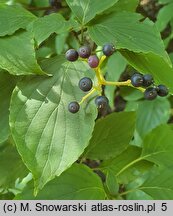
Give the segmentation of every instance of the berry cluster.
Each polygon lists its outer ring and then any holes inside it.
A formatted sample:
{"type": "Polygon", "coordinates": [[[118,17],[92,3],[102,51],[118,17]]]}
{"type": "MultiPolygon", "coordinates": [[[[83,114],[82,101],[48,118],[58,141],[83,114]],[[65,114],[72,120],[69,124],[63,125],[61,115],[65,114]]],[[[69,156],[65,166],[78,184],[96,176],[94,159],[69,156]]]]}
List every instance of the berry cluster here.
{"type": "MultiPolygon", "coordinates": [[[[85,77],[81,79],[80,80],[78,84],[79,88],[83,91],[86,92],[91,90],[93,86],[93,84],[92,80],[88,77],[85,77]]],[[[98,96],[97,98],[96,96],[95,102],[96,106],[100,109],[102,109],[103,107],[103,109],[107,107],[109,102],[107,97],[103,96],[98,96]]],[[[79,111],[80,107],[80,104],[78,102],[74,101],[69,103],[68,109],[71,113],[75,113],[79,111]]]]}
{"type": "Polygon", "coordinates": [[[101,66],[104,60],[115,52],[115,48],[113,44],[108,43],[103,46],[102,51],[104,55],[99,59],[97,55],[92,53],[91,47],[87,45],[80,47],[78,51],[71,49],[68,50],[65,55],[67,60],[72,62],[77,61],[79,57],[83,60],[88,62],[88,64],[95,72],[98,82],[96,86],[93,86],[93,82],[92,81],[89,77],[85,77],[80,80],[78,84],[79,88],[84,92],[89,92],[87,95],[82,98],[81,102],[74,101],[70,103],[69,102],[68,109],[71,113],[76,113],[78,112],[80,108],[80,104],[82,104],[84,100],[86,100],[93,92],[98,91],[100,96],[96,96],[95,102],[96,106],[100,109],[103,109],[107,107],[109,102],[107,97],[103,96],[102,93],[102,86],[108,85],[123,86],[130,86],[136,88],[141,91],[144,92],[144,98],[148,100],[152,100],[156,98],[158,95],[162,97],[167,96],[168,94],[168,89],[165,85],[160,85],[156,86],[154,83],[154,79],[153,79],[152,75],[148,74],[143,75],[139,73],[136,73],[131,76],[131,79],[123,82],[118,82],[106,81],[101,71],[101,66]]]}
{"type": "MultiPolygon", "coordinates": [[[[80,80],[78,85],[79,87],[82,91],[86,92],[91,90],[93,86],[93,83],[91,79],[87,77],[85,77],[81,79],[80,80]]],[[[96,96],[95,102],[96,106],[100,109],[102,108],[106,108],[109,102],[107,97],[103,96],[98,96],[97,98],[96,96]]],[[[68,109],[71,113],[75,113],[79,111],[80,108],[80,104],[78,102],[74,101],[70,103],[69,104],[68,109]]]]}
{"type": "MultiPolygon", "coordinates": [[[[96,96],[95,102],[96,106],[100,109],[103,109],[107,107],[109,103],[109,101],[107,97],[103,96],[98,96],[97,98],[96,96]]],[[[78,112],[80,108],[80,104],[78,102],[74,101],[72,102],[70,102],[68,106],[68,108],[69,112],[73,113],[77,113],[78,112]]]]}
{"type": "Polygon", "coordinates": [[[155,86],[154,84],[154,80],[152,76],[153,75],[147,74],[143,75],[139,73],[136,73],[132,75],[131,80],[131,84],[135,87],[142,87],[146,88],[144,92],[144,98],[148,100],[152,100],[156,98],[158,95],[162,97],[167,96],[168,94],[168,88],[164,85],[160,84],[162,85],[155,86]]]}
{"type": "MultiPolygon", "coordinates": [[[[78,51],[77,51],[73,49],[69,49],[66,53],[66,58],[67,60],[72,62],[77,60],[80,57],[84,59],[88,59],[88,63],[91,68],[97,68],[99,64],[99,58],[95,54],[93,55],[91,54],[92,52],[90,47],[86,45],[81,47],[80,47],[78,51]]],[[[115,50],[115,47],[111,44],[105,44],[102,49],[103,53],[105,56],[109,56],[113,54],[115,50]]]]}
{"type": "MultiPolygon", "coordinates": [[[[90,47],[86,45],[81,47],[80,47],[78,51],[71,49],[68,50],[65,55],[67,60],[72,62],[77,60],[80,56],[83,59],[88,59],[88,65],[92,68],[96,68],[98,67],[100,62],[96,54],[92,55],[92,51],[90,47]]],[[[85,92],[86,92],[90,91],[93,87],[93,83],[91,79],[87,77],[85,77],[80,80],[78,85],[81,90],[85,92]]],[[[103,96],[99,96],[95,98],[95,103],[98,108],[106,108],[109,102],[107,97],[103,96]]],[[[104,55],[107,56],[111,56],[115,51],[115,47],[111,44],[105,44],[102,50],[104,55]]],[[[71,113],[75,113],[79,111],[80,107],[80,105],[78,102],[74,101],[69,104],[68,109],[71,113]]]]}

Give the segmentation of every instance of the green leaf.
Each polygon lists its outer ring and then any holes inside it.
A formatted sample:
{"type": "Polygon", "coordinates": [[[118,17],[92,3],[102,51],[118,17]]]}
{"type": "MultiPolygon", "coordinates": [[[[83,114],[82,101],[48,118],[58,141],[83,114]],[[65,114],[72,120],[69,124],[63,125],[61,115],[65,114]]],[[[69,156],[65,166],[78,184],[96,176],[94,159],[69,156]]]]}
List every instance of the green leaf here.
{"type": "Polygon", "coordinates": [[[173,12],[172,14],[173,8],[173,3],[169,3],[171,4],[166,5],[159,10],[157,17],[156,25],[159,31],[163,31],[167,26],[167,24],[171,21],[169,20],[173,19],[173,12]]]}
{"type": "Polygon", "coordinates": [[[159,0],[157,1],[161,4],[165,4],[170,3],[173,1],[171,0],[159,0]]]}
{"type": "Polygon", "coordinates": [[[9,192],[2,194],[0,192],[0,200],[13,200],[14,198],[14,194],[10,192],[9,192]]]}
{"type": "MultiPolygon", "coordinates": [[[[19,29],[26,29],[27,25],[36,19],[36,17],[31,13],[21,7],[9,6],[2,4],[0,4],[0,15],[1,25],[0,32],[0,36],[11,35],[16,31],[19,29]]],[[[19,49],[19,46],[18,47],[19,49]]]]}
{"type": "Polygon", "coordinates": [[[113,6],[109,9],[103,12],[105,13],[109,13],[113,12],[116,13],[124,11],[128,11],[135,12],[137,5],[138,7],[139,1],[140,0],[129,0],[131,1],[127,0],[121,0],[119,1],[113,6]]]}
{"type": "Polygon", "coordinates": [[[75,162],[87,146],[93,130],[97,114],[94,102],[89,103],[87,107],[85,103],[77,114],[73,114],[68,111],[68,104],[72,101],[80,101],[83,95],[83,92],[79,91],[78,84],[79,79],[87,75],[88,76],[93,77],[93,72],[86,63],[79,61],[73,63],[65,62],[65,59],[60,57],[56,57],[54,58],[45,60],[42,64],[43,69],[53,75],[53,77],[46,78],[40,77],[26,78],[17,85],[12,97],[10,119],[12,133],[18,149],[25,163],[32,173],[35,181],[36,192],[57,175],[58,176],[75,162]]]}
{"type": "Polygon", "coordinates": [[[138,109],[138,105],[139,101],[130,101],[132,100],[126,102],[125,112],[126,111],[136,111],[138,109]]]}
{"type": "Polygon", "coordinates": [[[35,0],[33,1],[35,6],[38,7],[46,7],[50,6],[49,1],[50,0],[35,0]]]}
{"type": "Polygon", "coordinates": [[[39,59],[39,58],[42,59],[50,57],[53,53],[54,55],[54,51],[50,48],[52,47],[45,46],[44,46],[40,47],[40,48],[36,50],[36,58],[39,59]]]}
{"type": "Polygon", "coordinates": [[[138,189],[149,177],[149,176],[154,174],[155,172],[155,170],[157,166],[155,164],[151,169],[144,173],[143,173],[137,178],[133,181],[129,183],[125,186],[125,191],[121,192],[121,195],[126,195],[126,199],[128,200],[130,199],[135,200],[137,199],[142,200],[140,199],[145,200],[153,200],[153,198],[144,192],[138,189]]]}
{"type": "Polygon", "coordinates": [[[31,33],[22,31],[15,34],[11,36],[7,36],[2,38],[0,38],[0,48],[1,46],[0,53],[0,67],[6,70],[10,73],[16,75],[40,74],[45,74],[41,69],[37,62],[35,58],[34,41],[32,38],[31,33]]]}
{"type": "Polygon", "coordinates": [[[113,195],[117,195],[119,190],[119,185],[117,181],[116,177],[112,171],[108,171],[106,175],[106,185],[108,189],[110,194],[113,195]]]}
{"type": "Polygon", "coordinates": [[[5,193],[3,193],[1,194],[0,192],[0,200],[13,200],[15,195],[13,193],[9,192],[5,193]]]}
{"type": "Polygon", "coordinates": [[[142,159],[147,160],[154,163],[161,165],[167,166],[168,167],[172,165],[173,163],[173,157],[172,159],[173,151],[173,141],[172,143],[173,138],[173,134],[171,128],[167,125],[160,125],[160,126],[156,128],[144,138],[143,143],[143,148],[140,161],[142,159]]]}
{"type": "Polygon", "coordinates": [[[141,185],[139,189],[143,191],[153,198],[155,200],[173,200],[173,186],[172,182],[173,178],[173,174],[172,169],[166,169],[164,166],[162,169],[158,170],[158,172],[154,175],[150,175],[150,177],[145,181],[143,185],[141,185]]]}
{"type": "Polygon", "coordinates": [[[11,187],[13,187],[14,189],[16,179],[18,178],[22,178],[27,175],[27,170],[22,161],[15,147],[8,143],[5,143],[4,145],[0,147],[0,156],[1,160],[0,167],[0,188],[7,189],[11,187]]]}
{"type": "Polygon", "coordinates": [[[95,20],[88,29],[91,37],[98,45],[102,45],[107,42],[113,43],[116,47],[127,60],[130,64],[138,70],[144,73],[151,73],[156,81],[157,82],[162,83],[166,85],[173,91],[173,85],[171,80],[173,80],[173,71],[171,62],[167,54],[164,49],[164,45],[159,33],[157,29],[151,21],[139,22],[140,15],[128,12],[121,12],[123,13],[113,14],[107,15],[107,17],[103,17],[95,20]],[[150,34],[147,33],[150,32],[150,34]]]}
{"type": "MultiPolygon", "coordinates": [[[[122,72],[125,70],[126,66],[127,63],[125,59],[120,53],[116,52],[116,53],[109,57],[106,70],[107,70],[106,79],[110,81],[118,81],[119,78],[122,72]],[[116,69],[115,67],[116,64],[116,69]]],[[[105,93],[109,100],[110,107],[114,105],[114,96],[115,86],[105,86],[105,93]]]]}
{"type": "MultiPolygon", "coordinates": [[[[143,139],[142,138],[137,131],[138,130],[135,130],[133,139],[130,143],[130,145],[139,146],[137,147],[142,147],[142,143],[143,139]]],[[[133,111],[135,110],[130,110],[133,111]]]]}
{"type": "Polygon", "coordinates": [[[28,199],[43,200],[101,200],[105,199],[105,194],[102,183],[99,177],[94,173],[87,167],[83,165],[75,164],[63,173],[58,177],[57,177],[46,185],[42,191],[41,190],[35,198],[33,195],[33,184],[28,184],[22,193],[17,195],[15,199],[20,199],[24,200],[28,199]]]}
{"type": "Polygon", "coordinates": [[[173,134],[171,128],[167,125],[161,125],[155,129],[144,138],[142,152],[141,152],[140,148],[134,147],[130,147],[120,155],[116,158],[111,160],[106,161],[99,167],[103,170],[110,170],[115,173],[118,179],[118,182],[126,183],[132,179],[133,179],[133,175],[139,176],[140,173],[138,171],[144,172],[152,166],[152,164],[146,163],[148,161],[159,165],[163,165],[167,167],[169,167],[173,165],[173,161],[172,157],[173,151],[173,146],[172,142],[173,138],[173,134]],[[133,173],[132,169],[133,171],[134,169],[134,175],[133,173]]]}
{"type": "Polygon", "coordinates": [[[153,200],[153,198],[144,192],[140,190],[136,190],[132,192],[128,194],[127,193],[126,200],[153,200]]]}
{"type": "Polygon", "coordinates": [[[135,101],[140,99],[143,98],[143,93],[140,91],[134,88],[123,86],[124,87],[120,88],[120,93],[123,98],[127,101],[135,101]]]}
{"type": "Polygon", "coordinates": [[[0,115],[1,113],[0,120],[0,143],[4,142],[8,137],[10,132],[9,129],[9,107],[10,103],[11,95],[16,83],[16,81],[14,77],[5,72],[1,72],[0,70],[0,115]]]}
{"type": "Polygon", "coordinates": [[[85,157],[92,159],[106,159],[114,157],[118,155],[126,149],[132,137],[134,132],[135,122],[135,112],[122,112],[118,113],[114,113],[109,115],[103,119],[98,120],[96,123],[94,130],[93,135],[90,141],[90,145],[88,147],[85,152],[85,157]]]}
{"type": "Polygon", "coordinates": [[[33,22],[29,29],[29,30],[33,32],[35,38],[38,44],[39,45],[53,33],[60,34],[66,32],[70,29],[70,23],[66,21],[62,15],[60,14],[50,14],[52,15],[42,17],[37,19],[35,22],[33,22]]]}
{"type": "Polygon", "coordinates": [[[152,53],[160,56],[166,61],[170,63],[169,58],[167,54],[164,50],[164,46],[159,33],[156,28],[152,22],[148,20],[144,22],[140,22],[139,19],[142,17],[138,14],[127,12],[123,12],[115,14],[111,14],[106,17],[102,17],[93,21],[89,27],[89,34],[97,44],[102,45],[106,42],[110,42],[114,43],[117,49],[126,49],[133,52],[138,53],[142,52],[143,53],[152,53]],[[150,31],[150,34],[147,33],[150,31]]]}
{"type": "Polygon", "coordinates": [[[104,172],[106,172],[106,173],[111,171],[116,177],[119,183],[127,184],[129,182],[135,179],[143,173],[145,172],[153,166],[153,163],[146,161],[140,161],[137,163],[131,165],[132,162],[133,164],[133,161],[139,158],[141,154],[141,148],[133,146],[129,146],[126,150],[116,157],[112,159],[106,160],[101,164],[99,168],[104,172]]]}
{"type": "Polygon", "coordinates": [[[140,179],[135,180],[136,182],[131,183],[130,188],[128,184],[127,191],[124,192],[124,194],[127,194],[127,199],[144,200],[148,199],[161,200],[172,200],[173,198],[173,187],[172,180],[173,178],[172,167],[168,168],[161,166],[162,167],[158,166],[152,168],[150,172],[148,172],[147,176],[140,179]]]}
{"type": "Polygon", "coordinates": [[[66,38],[67,40],[68,33],[66,32],[67,33],[63,33],[56,36],[55,40],[55,44],[56,52],[58,55],[63,54],[66,49],[66,44],[67,46],[66,42],[66,38]]]}
{"type": "Polygon", "coordinates": [[[97,0],[93,1],[89,0],[68,0],[66,1],[69,6],[73,12],[79,20],[80,21],[82,25],[84,25],[94,18],[97,14],[101,14],[100,13],[114,5],[114,4],[118,2],[118,0],[111,0],[103,1],[97,0]]]}
{"type": "MultiPolygon", "coordinates": [[[[32,0],[13,0],[14,3],[19,3],[24,4],[27,5],[25,4],[30,4],[32,0]]],[[[7,2],[7,1],[6,0],[6,2],[7,2]]]]}
{"type": "Polygon", "coordinates": [[[147,100],[138,103],[137,115],[136,128],[139,134],[143,137],[153,129],[159,125],[162,124],[167,123],[170,117],[170,108],[171,110],[170,104],[167,98],[157,98],[156,100],[150,101],[145,101],[147,100]]]}

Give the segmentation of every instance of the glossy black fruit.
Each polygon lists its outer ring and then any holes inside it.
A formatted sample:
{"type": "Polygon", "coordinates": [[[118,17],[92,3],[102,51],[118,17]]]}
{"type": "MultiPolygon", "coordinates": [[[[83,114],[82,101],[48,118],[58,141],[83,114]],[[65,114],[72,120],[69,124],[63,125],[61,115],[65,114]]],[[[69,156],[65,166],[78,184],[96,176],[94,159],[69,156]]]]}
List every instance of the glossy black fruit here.
{"type": "Polygon", "coordinates": [[[144,79],[143,81],[143,75],[138,73],[136,73],[132,75],[131,80],[131,84],[135,87],[141,87],[143,84],[144,79]]]}
{"type": "Polygon", "coordinates": [[[162,85],[158,85],[157,87],[157,91],[158,95],[162,97],[167,96],[169,92],[168,88],[164,85],[160,84],[162,85]]]}
{"type": "Polygon", "coordinates": [[[79,88],[83,91],[85,92],[91,90],[91,89],[93,85],[93,83],[91,79],[87,77],[82,78],[79,82],[79,88]]]}
{"type": "Polygon", "coordinates": [[[77,51],[73,49],[69,49],[66,53],[65,55],[67,60],[69,61],[73,61],[72,62],[77,60],[79,55],[78,56],[78,52],[77,51]]]}
{"type": "Polygon", "coordinates": [[[91,54],[91,48],[88,46],[83,46],[79,48],[78,52],[80,57],[83,58],[88,58],[91,54]]]}
{"type": "Polygon", "coordinates": [[[88,63],[91,68],[96,68],[99,64],[99,58],[95,55],[91,55],[88,59],[88,63]]]}
{"type": "Polygon", "coordinates": [[[103,46],[103,50],[102,50],[104,55],[109,56],[110,56],[115,52],[115,48],[113,44],[106,44],[103,46]]]}
{"type": "Polygon", "coordinates": [[[107,97],[103,96],[99,96],[95,99],[95,103],[98,108],[104,108],[108,106],[109,101],[107,97]]]}
{"type": "Polygon", "coordinates": [[[150,87],[146,89],[144,93],[144,98],[148,100],[154,100],[157,96],[158,95],[157,92],[156,88],[152,87],[150,87]]]}
{"type": "Polygon", "coordinates": [[[145,87],[149,87],[152,83],[153,85],[154,79],[153,81],[153,76],[149,74],[145,74],[144,76],[143,74],[143,86],[145,87]]]}
{"type": "Polygon", "coordinates": [[[75,101],[69,103],[68,108],[69,112],[73,113],[77,113],[79,111],[80,107],[79,103],[75,101]]]}

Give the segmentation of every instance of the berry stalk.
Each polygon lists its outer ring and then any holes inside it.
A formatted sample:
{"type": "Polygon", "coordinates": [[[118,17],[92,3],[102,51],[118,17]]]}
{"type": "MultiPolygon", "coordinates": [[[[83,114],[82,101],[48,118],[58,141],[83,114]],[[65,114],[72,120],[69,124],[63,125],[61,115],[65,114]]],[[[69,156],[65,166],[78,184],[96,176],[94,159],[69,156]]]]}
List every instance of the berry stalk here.
{"type": "Polygon", "coordinates": [[[79,103],[80,106],[88,97],[89,97],[95,92],[96,92],[97,89],[95,88],[93,88],[89,93],[85,95],[79,103]]]}

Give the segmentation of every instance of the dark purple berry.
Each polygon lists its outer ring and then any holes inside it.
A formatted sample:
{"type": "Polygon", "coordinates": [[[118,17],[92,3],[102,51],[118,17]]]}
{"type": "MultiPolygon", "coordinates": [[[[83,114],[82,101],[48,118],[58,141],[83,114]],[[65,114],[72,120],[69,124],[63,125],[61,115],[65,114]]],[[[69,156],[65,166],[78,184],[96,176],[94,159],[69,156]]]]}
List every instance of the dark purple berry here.
{"type": "Polygon", "coordinates": [[[145,74],[144,76],[143,74],[143,86],[145,87],[149,87],[152,83],[153,85],[154,79],[153,81],[153,76],[149,74],[145,74]]]}
{"type": "Polygon", "coordinates": [[[91,48],[88,46],[83,46],[79,48],[78,52],[80,57],[83,58],[88,58],[91,54],[91,48]]]}
{"type": "Polygon", "coordinates": [[[79,88],[83,91],[85,92],[91,90],[93,83],[91,79],[87,77],[82,78],[79,82],[79,88]]]}
{"type": "Polygon", "coordinates": [[[139,87],[143,85],[143,75],[138,73],[136,73],[132,75],[131,80],[131,84],[135,87],[139,87]]]}
{"type": "Polygon", "coordinates": [[[169,92],[168,88],[164,85],[160,84],[162,85],[158,85],[157,87],[157,91],[158,95],[162,97],[167,96],[169,92]]]}
{"type": "Polygon", "coordinates": [[[95,99],[95,103],[98,108],[104,108],[108,106],[109,101],[107,97],[103,96],[99,96],[95,99]]]}
{"type": "Polygon", "coordinates": [[[73,61],[72,62],[77,60],[79,55],[78,56],[78,52],[77,51],[73,49],[69,49],[66,53],[65,55],[67,60],[69,61],[73,61]]]}
{"type": "Polygon", "coordinates": [[[144,98],[148,100],[152,100],[156,98],[158,94],[157,95],[157,91],[156,88],[152,87],[150,87],[146,89],[144,93],[144,98]]]}
{"type": "Polygon", "coordinates": [[[96,68],[99,64],[99,58],[95,55],[91,55],[88,59],[88,63],[91,68],[96,68]]]}
{"type": "Polygon", "coordinates": [[[111,56],[115,51],[115,48],[113,44],[105,44],[103,47],[103,54],[107,56],[111,56]]]}
{"type": "Polygon", "coordinates": [[[69,103],[68,108],[69,112],[73,113],[77,113],[79,111],[80,107],[79,103],[75,101],[69,103]]]}

